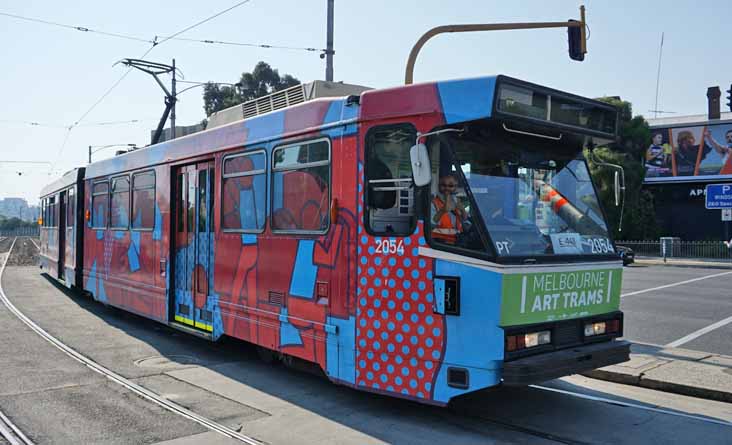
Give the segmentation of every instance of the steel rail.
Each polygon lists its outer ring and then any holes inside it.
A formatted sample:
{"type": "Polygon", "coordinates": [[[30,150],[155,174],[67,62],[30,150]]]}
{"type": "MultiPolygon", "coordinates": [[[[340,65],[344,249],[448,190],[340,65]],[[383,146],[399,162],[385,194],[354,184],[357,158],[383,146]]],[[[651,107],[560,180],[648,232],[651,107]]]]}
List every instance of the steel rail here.
{"type": "Polygon", "coordinates": [[[0,411],[0,436],[6,440],[12,445],[34,445],[34,443],[6,416],[0,411]]]}
{"type": "Polygon", "coordinates": [[[32,237],[28,237],[28,241],[29,239],[40,253],[40,248],[36,242],[34,241],[32,237]]]}
{"type": "Polygon", "coordinates": [[[2,284],[2,278],[6,265],[16,241],[16,236],[9,251],[0,268],[0,300],[7,308],[13,314],[44,339],[71,357],[85,365],[92,370],[106,377],[110,380],[126,388],[141,397],[187,419],[194,421],[206,427],[227,437],[252,445],[263,445],[260,441],[240,433],[232,429],[200,415],[176,403],[172,402],[116,373],[78,352],[44,330],[14,306],[5,293],[2,284]]]}

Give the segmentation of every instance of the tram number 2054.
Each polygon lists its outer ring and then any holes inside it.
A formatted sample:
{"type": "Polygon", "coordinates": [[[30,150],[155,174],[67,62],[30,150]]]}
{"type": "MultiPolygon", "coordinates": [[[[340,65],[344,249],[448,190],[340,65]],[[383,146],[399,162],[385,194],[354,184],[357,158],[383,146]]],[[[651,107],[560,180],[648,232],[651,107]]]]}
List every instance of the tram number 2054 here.
{"type": "Polygon", "coordinates": [[[376,246],[375,253],[382,254],[404,254],[404,245],[403,240],[392,240],[385,239],[383,240],[377,241],[376,246]]]}

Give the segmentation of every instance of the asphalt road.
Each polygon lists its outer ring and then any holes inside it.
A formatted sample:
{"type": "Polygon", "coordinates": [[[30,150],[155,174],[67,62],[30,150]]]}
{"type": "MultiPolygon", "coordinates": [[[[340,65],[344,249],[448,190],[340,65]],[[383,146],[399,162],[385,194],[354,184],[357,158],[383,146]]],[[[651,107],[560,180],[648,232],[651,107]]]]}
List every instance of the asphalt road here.
{"type": "Polygon", "coordinates": [[[732,356],[732,283],[732,270],[701,268],[633,265],[624,269],[624,278],[621,308],[625,315],[625,338],[629,340],[660,345],[670,345],[695,350],[732,356]],[[689,341],[677,342],[685,337],[721,321],[728,321],[725,325],[702,334],[689,341]]]}
{"type": "MultiPolygon", "coordinates": [[[[732,427],[708,422],[704,419],[732,420],[732,408],[727,404],[592,380],[575,376],[546,383],[540,388],[501,388],[475,393],[458,399],[450,408],[437,408],[361,392],[334,385],[325,378],[262,363],[245,343],[234,341],[214,344],[171,330],[162,325],[95,303],[84,297],[61,291],[32,267],[8,267],[2,281],[6,294],[23,313],[76,350],[139,384],[208,417],[269,444],[294,443],[343,444],[387,443],[508,443],[525,444],[650,443],[728,443],[732,427]],[[602,402],[587,397],[601,397],[634,406],[602,402]],[[661,408],[663,412],[645,410],[640,408],[661,408]]],[[[194,443],[231,443],[214,434],[158,408],[103,379],[43,341],[4,310],[0,306],[0,353],[4,365],[0,367],[0,408],[38,443],[161,443],[180,445],[194,443]]]]}

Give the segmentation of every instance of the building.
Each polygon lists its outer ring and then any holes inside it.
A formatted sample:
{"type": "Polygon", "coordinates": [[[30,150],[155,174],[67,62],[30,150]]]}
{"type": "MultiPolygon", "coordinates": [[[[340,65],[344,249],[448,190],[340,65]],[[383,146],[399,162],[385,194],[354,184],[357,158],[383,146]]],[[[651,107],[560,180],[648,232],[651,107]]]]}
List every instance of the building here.
{"type": "Polygon", "coordinates": [[[4,199],[0,199],[0,216],[3,216],[9,219],[15,217],[25,221],[34,221],[38,218],[39,212],[39,208],[36,206],[29,206],[26,200],[22,198],[6,198],[4,199]]]}
{"type": "Polygon", "coordinates": [[[723,220],[732,216],[717,209],[705,209],[706,186],[710,184],[732,184],[732,113],[719,113],[718,102],[715,114],[710,103],[710,114],[653,119],[648,120],[651,130],[652,142],[645,154],[646,176],[643,187],[654,195],[657,221],[661,228],[663,236],[674,236],[686,240],[729,240],[732,236],[732,222],[723,220]]]}

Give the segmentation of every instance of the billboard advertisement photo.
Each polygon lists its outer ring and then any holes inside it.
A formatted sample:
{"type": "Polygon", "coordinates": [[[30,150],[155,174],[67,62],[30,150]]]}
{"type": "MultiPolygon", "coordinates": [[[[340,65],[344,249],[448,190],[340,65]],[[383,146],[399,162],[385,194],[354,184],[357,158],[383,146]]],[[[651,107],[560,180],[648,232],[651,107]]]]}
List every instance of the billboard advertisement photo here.
{"type": "Polygon", "coordinates": [[[661,127],[651,129],[652,142],[645,152],[644,161],[646,172],[645,182],[665,182],[699,180],[704,181],[722,178],[732,178],[732,123],[665,128],[661,127]]]}

